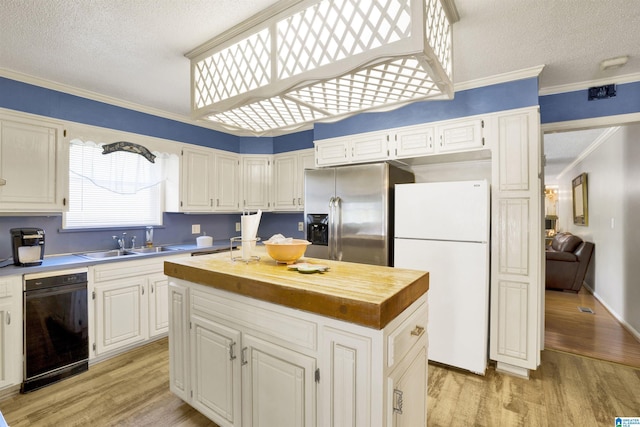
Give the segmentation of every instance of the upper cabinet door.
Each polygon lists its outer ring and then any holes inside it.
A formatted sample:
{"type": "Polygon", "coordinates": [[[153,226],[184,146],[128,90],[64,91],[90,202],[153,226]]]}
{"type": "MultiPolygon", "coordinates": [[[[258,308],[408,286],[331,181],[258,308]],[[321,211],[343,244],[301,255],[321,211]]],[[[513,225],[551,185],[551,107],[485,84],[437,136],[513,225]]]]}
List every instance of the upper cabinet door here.
{"type": "Polygon", "coordinates": [[[212,151],[184,148],[182,154],[182,182],[181,211],[185,212],[204,211],[213,211],[213,199],[212,182],[214,162],[214,155],[212,151]]]}
{"type": "Polygon", "coordinates": [[[271,178],[271,156],[266,155],[264,156],[249,156],[243,157],[243,164],[242,171],[243,179],[242,210],[270,210],[272,206],[270,198],[271,178]]]}
{"type": "Polygon", "coordinates": [[[417,157],[419,156],[433,154],[435,150],[434,137],[434,128],[431,126],[422,126],[411,127],[398,131],[394,136],[394,141],[396,145],[395,152],[395,156],[398,158],[417,157]]]}
{"type": "Polygon", "coordinates": [[[5,211],[36,212],[41,211],[59,212],[66,208],[68,154],[65,153],[63,141],[63,130],[61,126],[44,121],[16,118],[0,115],[0,210],[5,211]]]}
{"type": "Polygon", "coordinates": [[[484,144],[484,139],[482,134],[482,130],[484,126],[484,121],[480,119],[470,120],[458,121],[448,124],[438,126],[439,139],[439,143],[438,152],[454,152],[482,148],[484,144]]]}
{"type": "Polygon", "coordinates": [[[297,209],[299,197],[297,178],[298,158],[294,153],[287,155],[277,155],[274,159],[274,209],[281,211],[293,211],[297,209]]]}
{"type": "Polygon", "coordinates": [[[238,155],[230,154],[224,154],[216,153],[215,168],[216,178],[215,186],[216,194],[214,206],[214,211],[227,211],[238,212],[240,207],[239,200],[240,160],[238,155]]]}

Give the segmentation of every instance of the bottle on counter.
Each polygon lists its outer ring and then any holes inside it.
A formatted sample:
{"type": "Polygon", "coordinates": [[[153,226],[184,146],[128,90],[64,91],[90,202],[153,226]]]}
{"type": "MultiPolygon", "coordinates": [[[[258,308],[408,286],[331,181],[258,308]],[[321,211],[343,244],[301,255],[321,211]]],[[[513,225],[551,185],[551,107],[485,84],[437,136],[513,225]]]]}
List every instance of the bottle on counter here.
{"type": "Polygon", "coordinates": [[[145,246],[148,247],[152,247],[153,245],[153,226],[147,226],[145,232],[145,246]]]}

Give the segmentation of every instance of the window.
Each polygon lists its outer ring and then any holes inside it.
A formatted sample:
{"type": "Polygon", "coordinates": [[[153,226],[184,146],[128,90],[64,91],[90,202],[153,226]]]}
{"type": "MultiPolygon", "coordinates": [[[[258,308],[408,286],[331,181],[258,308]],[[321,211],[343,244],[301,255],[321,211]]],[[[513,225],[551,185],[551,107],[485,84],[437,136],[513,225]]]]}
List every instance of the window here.
{"type": "Polygon", "coordinates": [[[157,152],[154,164],[138,154],[122,151],[118,151],[104,155],[101,145],[93,142],[75,139],[70,142],[69,183],[69,210],[64,214],[63,225],[65,229],[115,227],[149,225],[162,225],[162,217],[164,183],[166,176],[166,156],[157,152]]]}

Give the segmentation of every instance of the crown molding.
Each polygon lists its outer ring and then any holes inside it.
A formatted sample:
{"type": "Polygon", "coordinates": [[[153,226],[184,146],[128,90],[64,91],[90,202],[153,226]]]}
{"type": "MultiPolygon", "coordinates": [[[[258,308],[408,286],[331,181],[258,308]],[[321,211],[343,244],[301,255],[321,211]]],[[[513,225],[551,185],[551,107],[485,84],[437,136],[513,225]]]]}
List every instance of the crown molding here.
{"type": "Polygon", "coordinates": [[[460,91],[466,90],[503,83],[535,77],[539,77],[544,67],[544,65],[537,66],[528,68],[506,73],[496,75],[484,78],[458,83],[454,83],[454,91],[460,91]]]}
{"type": "Polygon", "coordinates": [[[223,130],[211,125],[207,122],[203,123],[195,120],[189,117],[142,105],[97,93],[92,91],[81,89],[68,85],[32,76],[4,68],[0,68],[0,76],[9,79],[64,93],[88,99],[99,102],[149,114],[155,116],[196,126],[228,133],[228,130],[223,130]]]}
{"type": "Polygon", "coordinates": [[[591,144],[581,153],[578,156],[575,160],[566,167],[557,175],[556,179],[561,180],[559,179],[579,164],[602,144],[606,141],[622,127],[618,126],[616,127],[612,127],[608,129],[604,132],[591,144]]]}
{"type": "Polygon", "coordinates": [[[607,84],[622,84],[640,81],[640,73],[630,74],[594,80],[547,87],[539,90],[539,96],[551,95],[555,94],[578,91],[588,89],[589,87],[600,86],[607,84]]]}

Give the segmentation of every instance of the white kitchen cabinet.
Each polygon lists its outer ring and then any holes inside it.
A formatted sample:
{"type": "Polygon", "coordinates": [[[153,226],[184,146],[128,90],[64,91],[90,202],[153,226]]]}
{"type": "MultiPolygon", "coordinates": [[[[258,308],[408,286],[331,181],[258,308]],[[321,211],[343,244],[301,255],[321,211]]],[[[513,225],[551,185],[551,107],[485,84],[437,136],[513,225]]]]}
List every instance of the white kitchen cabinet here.
{"type": "Polygon", "coordinates": [[[241,343],[240,338],[240,331],[230,328],[210,319],[195,315],[191,317],[191,368],[192,376],[191,381],[193,393],[192,405],[202,413],[215,422],[223,426],[241,426],[241,383],[239,355],[241,343]]]}
{"type": "Polygon", "coordinates": [[[316,167],[344,164],[349,163],[349,141],[348,137],[339,137],[317,141],[314,142],[315,147],[316,167]]]}
{"type": "Polygon", "coordinates": [[[539,113],[537,107],[503,112],[491,117],[491,129],[494,140],[492,171],[491,289],[490,338],[490,358],[497,361],[497,369],[526,377],[531,369],[536,369],[540,362],[540,353],[543,346],[542,329],[544,286],[544,276],[542,272],[544,256],[542,224],[540,220],[542,195],[541,170],[541,143],[539,125],[539,113]]]}
{"type": "Polygon", "coordinates": [[[218,212],[238,212],[240,209],[240,156],[232,153],[216,152],[215,157],[215,181],[214,185],[215,191],[215,202],[212,210],[218,212]]]}
{"type": "Polygon", "coordinates": [[[185,401],[190,399],[191,382],[190,381],[190,364],[188,360],[190,354],[189,345],[191,337],[183,332],[189,330],[189,321],[190,317],[189,304],[188,289],[173,282],[168,283],[168,299],[169,327],[168,335],[169,337],[169,348],[170,390],[175,394],[185,401]]]}
{"type": "MultiPolygon", "coordinates": [[[[189,212],[240,212],[240,156],[233,153],[193,146],[186,146],[182,149],[181,166],[181,173],[179,197],[179,204],[172,200],[167,200],[167,207],[168,211],[189,212]]],[[[175,193],[171,192],[171,199],[176,198],[175,193]]]]}
{"type": "Polygon", "coordinates": [[[22,287],[22,275],[10,276],[0,277],[0,390],[4,388],[19,385],[22,381],[22,377],[23,367],[22,362],[23,334],[22,319],[23,316],[22,309],[23,292],[22,287]]]}
{"type": "Polygon", "coordinates": [[[397,427],[427,426],[427,379],[428,375],[427,362],[427,346],[421,346],[406,357],[402,364],[398,366],[388,378],[388,389],[390,405],[388,412],[389,421],[388,426],[397,427]]]}
{"type": "Polygon", "coordinates": [[[96,316],[98,323],[96,330],[96,346],[95,351],[97,355],[144,341],[148,338],[148,307],[145,294],[146,282],[144,278],[135,277],[128,279],[123,279],[95,286],[96,316]]]}
{"type": "Polygon", "coordinates": [[[303,426],[310,427],[316,425],[316,386],[315,379],[316,359],[293,351],[283,347],[244,333],[241,339],[242,345],[240,364],[246,368],[242,373],[242,417],[244,425],[285,426],[303,426]]]}
{"type": "Polygon", "coordinates": [[[0,211],[13,212],[62,212],[67,208],[68,190],[68,149],[64,142],[64,131],[61,125],[53,122],[2,112],[0,116],[0,211]]]}
{"type": "Polygon", "coordinates": [[[181,181],[182,193],[181,191],[180,212],[207,212],[213,210],[213,202],[214,194],[213,187],[215,156],[213,150],[199,149],[190,147],[182,149],[181,181]]]}
{"type": "Polygon", "coordinates": [[[387,132],[373,132],[352,136],[350,141],[351,161],[355,163],[360,163],[386,160],[390,154],[388,148],[388,136],[387,132]]]}
{"type": "Polygon", "coordinates": [[[316,159],[316,166],[327,166],[354,163],[361,163],[386,160],[389,156],[388,145],[388,132],[373,132],[346,136],[327,139],[314,142],[316,159]]]}
{"type": "Polygon", "coordinates": [[[484,125],[484,120],[479,119],[469,119],[457,120],[437,125],[436,130],[438,137],[438,141],[437,152],[441,153],[458,152],[483,148],[484,144],[484,138],[482,132],[484,125]]]}
{"type": "Polygon", "coordinates": [[[170,355],[171,389],[174,393],[222,427],[254,425],[387,427],[393,425],[426,426],[427,356],[427,294],[421,297],[381,330],[366,327],[293,309],[178,279],[170,278],[170,355]],[[402,390],[406,417],[401,420],[393,410],[393,389],[402,390]],[[190,385],[184,378],[189,371],[190,385]]]}
{"type": "Polygon", "coordinates": [[[259,209],[264,210],[272,210],[271,193],[271,168],[272,156],[268,155],[262,156],[242,156],[242,202],[241,207],[243,210],[254,211],[259,209]]]}
{"type": "Polygon", "coordinates": [[[134,260],[90,266],[90,293],[94,302],[90,315],[90,340],[93,344],[90,357],[104,356],[142,343],[167,333],[169,324],[169,308],[168,279],[163,273],[164,261],[172,257],[155,257],[144,260],[134,260]]]}
{"type": "Polygon", "coordinates": [[[434,135],[435,131],[434,126],[428,125],[419,125],[400,129],[393,133],[392,141],[395,145],[394,154],[396,158],[407,158],[416,157],[434,154],[436,145],[434,139],[434,135]]]}
{"type": "Polygon", "coordinates": [[[315,141],[316,166],[327,166],[369,162],[416,158],[440,154],[460,153],[485,149],[484,122],[484,117],[471,117],[459,119],[415,125],[322,140],[315,141]]]}
{"type": "Polygon", "coordinates": [[[148,277],[148,293],[149,306],[148,310],[149,316],[149,337],[152,338],[164,334],[168,332],[169,317],[168,308],[168,279],[162,272],[148,277]]]}
{"type": "Polygon", "coordinates": [[[274,160],[273,180],[274,210],[279,211],[300,211],[304,210],[304,169],[315,169],[315,157],[313,149],[307,149],[275,155],[274,160]]]}

